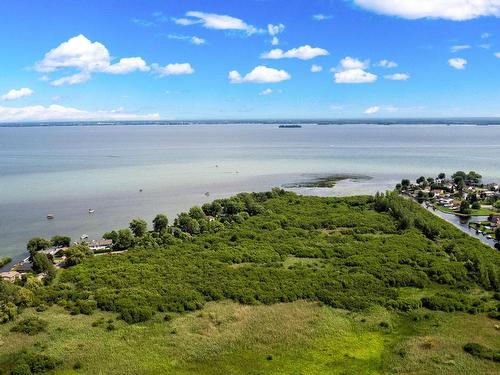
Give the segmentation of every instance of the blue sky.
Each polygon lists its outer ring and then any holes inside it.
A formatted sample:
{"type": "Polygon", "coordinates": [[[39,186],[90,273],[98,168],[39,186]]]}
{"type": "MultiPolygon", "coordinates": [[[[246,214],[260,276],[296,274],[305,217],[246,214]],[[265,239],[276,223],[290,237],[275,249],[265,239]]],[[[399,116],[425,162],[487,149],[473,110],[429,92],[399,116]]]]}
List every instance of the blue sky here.
{"type": "Polygon", "coordinates": [[[4,52],[0,64],[0,121],[62,120],[67,119],[156,119],[347,118],[500,116],[500,0],[478,0],[473,4],[466,0],[293,0],[130,1],[23,0],[3,2],[0,14],[0,41],[4,52]]]}

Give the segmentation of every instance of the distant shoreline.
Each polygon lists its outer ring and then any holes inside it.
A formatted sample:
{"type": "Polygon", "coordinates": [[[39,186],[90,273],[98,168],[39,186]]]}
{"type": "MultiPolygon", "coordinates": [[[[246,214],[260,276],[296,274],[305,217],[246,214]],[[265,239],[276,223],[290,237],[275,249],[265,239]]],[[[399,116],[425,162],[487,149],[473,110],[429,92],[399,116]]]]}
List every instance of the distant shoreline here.
{"type": "Polygon", "coordinates": [[[15,122],[0,122],[0,127],[14,127],[18,128],[27,127],[47,127],[70,126],[148,126],[189,125],[298,125],[400,125],[440,125],[444,126],[459,125],[488,126],[500,126],[500,118],[425,118],[363,119],[359,119],[338,119],[334,120],[322,119],[293,119],[271,120],[183,120],[130,121],[84,121],[37,121],[15,122]]]}

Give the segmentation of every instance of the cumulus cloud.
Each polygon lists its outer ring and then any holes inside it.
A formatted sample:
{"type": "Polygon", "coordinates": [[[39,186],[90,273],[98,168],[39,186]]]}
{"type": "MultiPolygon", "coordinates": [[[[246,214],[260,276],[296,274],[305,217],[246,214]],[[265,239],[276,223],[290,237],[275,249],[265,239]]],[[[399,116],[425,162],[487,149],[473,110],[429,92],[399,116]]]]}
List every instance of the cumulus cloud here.
{"type": "Polygon", "coordinates": [[[376,13],[400,17],[408,19],[433,18],[439,18],[457,21],[469,20],[483,16],[500,16],[500,0],[403,0],[353,0],[354,3],[365,9],[376,13]]]}
{"type": "Polygon", "coordinates": [[[287,80],[291,78],[290,74],[284,70],[280,70],[263,66],[257,66],[250,72],[243,77],[241,75],[238,71],[234,70],[229,72],[228,77],[229,81],[234,84],[243,83],[274,83],[281,82],[287,80]]]}
{"type": "Polygon", "coordinates": [[[209,29],[226,30],[236,30],[243,31],[250,35],[260,31],[255,27],[248,24],[240,19],[226,15],[222,15],[197,11],[190,11],[186,13],[186,18],[174,19],[175,23],[185,26],[200,24],[204,27],[209,29]]]}
{"type": "Polygon", "coordinates": [[[455,45],[450,47],[450,51],[454,53],[464,50],[469,49],[472,47],[469,45],[455,45]]]}
{"type": "Polygon", "coordinates": [[[311,72],[313,73],[317,73],[322,71],[323,69],[323,67],[322,66],[313,64],[311,67],[311,72]]]}
{"type": "Polygon", "coordinates": [[[348,84],[371,83],[377,81],[377,75],[370,73],[365,70],[369,67],[369,60],[361,61],[361,60],[349,57],[346,57],[340,61],[339,68],[333,69],[335,81],[337,83],[348,84]]]}
{"type": "Polygon", "coordinates": [[[379,67],[388,68],[393,68],[398,67],[398,64],[396,62],[385,59],[384,59],[375,64],[375,66],[379,67]]]}
{"type": "Polygon", "coordinates": [[[373,106],[368,108],[363,112],[366,114],[375,114],[379,112],[380,111],[380,107],[378,106],[373,106]]]}
{"type": "Polygon", "coordinates": [[[494,57],[500,58],[500,52],[498,52],[494,54],[496,56],[494,57]]]}
{"type": "Polygon", "coordinates": [[[283,32],[285,28],[285,26],[281,23],[277,25],[269,24],[268,25],[268,32],[270,36],[272,36],[271,44],[274,45],[278,45],[279,43],[279,37],[278,39],[277,35],[283,32]]]}
{"type": "Polygon", "coordinates": [[[334,18],[333,17],[332,15],[318,14],[316,14],[312,16],[313,19],[317,21],[322,21],[330,19],[334,18]]]}
{"type": "Polygon", "coordinates": [[[128,58],[123,58],[119,60],[119,62],[108,66],[104,71],[108,73],[115,74],[127,74],[136,71],[140,71],[144,72],[150,70],[149,66],[146,63],[141,57],[132,57],[128,58]]]}
{"type": "Polygon", "coordinates": [[[405,73],[394,73],[396,74],[385,75],[384,78],[389,80],[398,81],[405,81],[409,79],[410,77],[410,75],[405,73]]]}
{"type": "Polygon", "coordinates": [[[12,89],[2,96],[1,99],[7,101],[19,99],[23,97],[31,96],[34,92],[32,89],[28,88],[21,88],[19,89],[12,89]]]}
{"type": "Polygon", "coordinates": [[[20,107],[6,107],[0,106],[0,122],[12,122],[35,121],[60,121],[64,120],[68,121],[77,120],[155,120],[160,118],[159,113],[145,114],[137,114],[127,113],[122,110],[98,111],[92,112],[64,106],[54,104],[47,106],[40,105],[20,107]]]}
{"type": "Polygon", "coordinates": [[[491,34],[486,32],[481,34],[481,39],[486,39],[492,36],[491,35],[491,34]]]}
{"type": "Polygon", "coordinates": [[[462,58],[453,58],[448,60],[448,64],[452,67],[456,69],[461,70],[465,69],[467,62],[467,60],[462,58]]]}
{"type": "Polygon", "coordinates": [[[161,77],[173,75],[187,75],[192,74],[195,72],[190,63],[177,63],[169,64],[163,67],[156,63],[151,65],[152,70],[156,73],[161,77]]]}
{"type": "MultiPolygon", "coordinates": [[[[108,50],[104,45],[98,42],[93,42],[81,34],[72,38],[46,53],[43,59],[35,64],[35,68],[38,72],[45,73],[42,80],[49,80],[48,74],[60,71],[67,72],[69,69],[77,72],[52,80],[51,84],[55,86],[80,84],[91,79],[94,73],[102,73],[119,75],[128,74],[134,72],[146,72],[150,71],[153,65],[158,66],[158,64],[154,64],[150,67],[142,57],[128,57],[122,58],[117,62],[113,64],[108,50]]],[[[191,41],[194,43],[201,43],[201,39],[191,41]]]]}
{"type": "Polygon", "coordinates": [[[324,56],[329,55],[328,51],[324,49],[315,47],[311,47],[310,45],[305,45],[297,48],[294,48],[287,51],[283,51],[282,49],[274,49],[268,52],[261,54],[261,58],[266,59],[274,59],[291,58],[295,58],[303,60],[309,60],[319,56],[324,56]]]}

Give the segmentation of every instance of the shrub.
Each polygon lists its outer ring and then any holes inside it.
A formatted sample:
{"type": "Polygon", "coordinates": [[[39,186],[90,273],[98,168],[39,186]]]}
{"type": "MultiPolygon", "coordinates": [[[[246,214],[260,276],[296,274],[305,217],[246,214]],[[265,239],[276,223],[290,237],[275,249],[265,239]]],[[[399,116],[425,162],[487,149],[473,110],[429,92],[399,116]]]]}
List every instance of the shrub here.
{"type": "Polygon", "coordinates": [[[11,331],[16,332],[22,333],[30,335],[35,335],[41,332],[45,331],[48,324],[47,322],[43,320],[36,317],[30,317],[19,321],[16,325],[12,327],[11,331]]]}
{"type": "Polygon", "coordinates": [[[500,351],[498,350],[492,350],[485,347],[479,344],[475,343],[469,343],[465,345],[464,344],[463,350],[473,356],[483,359],[491,360],[496,362],[500,362],[500,351]]]}

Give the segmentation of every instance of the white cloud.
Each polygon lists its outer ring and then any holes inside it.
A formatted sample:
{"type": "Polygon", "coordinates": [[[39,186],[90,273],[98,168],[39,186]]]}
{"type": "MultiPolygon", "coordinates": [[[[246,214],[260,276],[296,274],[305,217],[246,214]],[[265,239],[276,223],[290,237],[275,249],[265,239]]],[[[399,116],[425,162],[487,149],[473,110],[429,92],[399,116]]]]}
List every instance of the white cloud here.
{"type": "MultiPolygon", "coordinates": [[[[46,53],[43,59],[35,64],[35,69],[41,73],[51,73],[62,70],[66,72],[69,68],[78,71],[71,75],[64,76],[51,82],[52,85],[57,86],[68,84],[76,84],[88,81],[93,73],[126,74],[136,71],[148,71],[149,68],[144,60],[140,57],[129,57],[120,59],[117,63],[112,64],[110,55],[106,47],[102,44],[98,42],[92,42],[81,34],[72,38],[46,53]]],[[[50,80],[45,74],[42,80],[50,80]]]]}
{"type": "Polygon", "coordinates": [[[334,18],[333,17],[332,15],[318,14],[316,14],[312,16],[313,19],[317,21],[322,21],[330,19],[334,18]]]}
{"type": "Polygon", "coordinates": [[[281,82],[287,80],[291,78],[290,74],[284,70],[280,70],[263,66],[257,66],[250,72],[243,77],[241,75],[238,71],[234,70],[229,72],[228,78],[231,83],[274,83],[281,82]]]}
{"type": "Polygon", "coordinates": [[[410,77],[410,75],[405,73],[394,73],[396,74],[386,75],[383,77],[386,79],[396,81],[405,81],[409,79],[410,77]]]}
{"type": "Polygon", "coordinates": [[[64,106],[54,104],[47,106],[40,105],[21,107],[6,107],[0,106],[0,122],[42,121],[81,120],[155,120],[160,118],[159,113],[147,114],[146,115],[126,113],[121,110],[101,111],[92,112],[64,106]]]}
{"type": "Polygon", "coordinates": [[[341,69],[345,70],[356,69],[365,69],[369,67],[369,62],[368,60],[362,61],[361,60],[349,57],[346,57],[340,61],[340,63],[341,69]]]}
{"type": "Polygon", "coordinates": [[[279,43],[279,38],[276,36],[279,34],[283,32],[285,28],[286,27],[282,24],[275,25],[271,24],[268,24],[268,32],[270,36],[272,36],[271,44],[274,45],[278,45],[279,43]]]}
{"type": "Polygon", "coordinates": [[[377,81],[377,76],[374,74],[365,71],[361,69],[351,69],[343,71],[334,73],[336,83],[354,84],[363,83],[371,83],[377,81]]]}
{"type": "Polygon", "coordinates": [[[500,58],[500,52],[498,52],[494,54],[496,56],[494,57],[500,58]]]}
{"type": "Polygon", "coordinates": [[[200,24],[204,27],[209,29],[226,30],[237,30],[244,31],[250,35],[259,31],[257,28],[244,22],[243,20],[231,16],[195,11],[190,11],[186,13],[186,18],[175,19],[175,22],[180,25],[186,26],[196,24],[200,24]]]}
{"type": "Polygon", "coordinates": [[[378,106],[373,106],[368,108],[363,112],[366,114],[375,114],[379,112],[380,111],[380,107],[378,106]]]}
{"type": "Polygon", "coordinates": [[[144,72],[150,70],[149,66],[147,66],[146,62],[140,57],[132,57],[128,58],[124,58],[120,59],[118,63],[113,64],[107,67],[104,71],[108,73],[115,74],[127,74],[136,71],[140,71],[144,72]]]}
{"type": "Polygon", "coordinates": [[[331,70],[334,74],[335,82],[345,84],[371,83],[376,81],[378,77],[374,74],[365,71],[369,66],[369,60],[361,61],[361,60],[349,57],[346,57],[340,61],[339,68],[332,68],[331,70]]]}
{"type": "Polygon", "coordinates": [[[453,58],[448,60],[448,64],[452,67],[456,69],[461,70],[465,69],[467,62],[468,61],[462,58],[453,58]]]}
{"type": "Polygon", "coordinates": [[[486,32],[481,34],[481,39],[486,39],[492,36],[491,35],[491,34],[486,32]]]}
{"type": "Polygon", "coordinates": [[[458,21],[468,20],[484,16],[500,16],[500,0],[403,0],[353,0],[355,4],[365,9],[381,14],[396,16],[409,19],[432,18],[440,18],[458,21]]]}
{"type": "Polygon", "coordinates": [[[173,34],[169,34],[165,36],[170,39],[186,41],[190,42],[192,44],[197,45],[201,45],[206,43],[205,39],[196,36],[192,36],[173,34]]]}
{"type": "Polygon", "coordinates": [[[491,44],[484,43],[486,44],[479,44],[478,47],[484,49],[488,50],[489,49],[491,48],[491,44]]]}
{"type": "Polygon", "coordinates": [[[278,34],[283,32],[285,28],[286,27],[282,24],[272,25],[274,24],[268,24],[268,32],[271,36],[278,35],[278,34]]]}
{"type": "Polygon", "coordinates": [[[317,73],[322,71],[323,69],[323,67],[318,65],[313,64],[310,69],[312,73],[317,73]]]}
{"type": "Polygon", "coordinates": [[[396,62],[385,59],[384,59],[375,64],[375,66],[379,67],[388,68],[393,68],[398,67],[398,64],[396,62]]]}
{"type": "Polygon", "coordinates": [[[195,36],[194,36],[190,38],[190,42],[193,44],[197,45],[201,45],[206,43],[205,39],[195,36]]]}
{"type": "Polygon", "coordinates": [[[279,90],[275,90],[270,88],[269,88],[262,90],[259,94],[259,96],[265,96],[270,95],[276,93],[280,93],[283,91],[279,90]]]}
{"type": "Polygon", "coordinates": [[[291,49],[287,51],[283,51],[282,49],[274,49],[268,52],[261,54],[261,58],[268,59],[296,58],[303,60],[309,60],[319,56],[324,56],[329,55],[328,51],[324,49],[315,47],[311,47],[310,45],[305,45],[300,47],[291,49]]]}
{"type": "Polygon", "coordinates": [[[72,85],[82,83],[87,81],[91,79],[91,74],[88,72],[81,72],[73,75],[67,76],[62,77],[51,82],[52,87],[53,86],[61,86],[67,84],[72,85]]]}
{"type": "Polygon", "coordinates": [[[19,89],[12,89],[2,96],[1,99],[6,101],[15,100],[24,97],[31,96],[34,92],[32,89],[28,88],[21,88],[19,89]]]}
{"type": "Polygon", "coordinates": [[[451,52],[456,53],[456,52],[468,49],[472,48],[471,47],[470,45],[453,45],[455,46],[451,46],[450,49],[451,52]]]}
{"type": "Polygon", "coordinates": [[[190,63],[177,63],[169,64],[163,67],[155,63],[151,65],[152,70],[158,74],[161,77],[173,75],[187,75],[192,74],[195,72],[190,63]]]}

